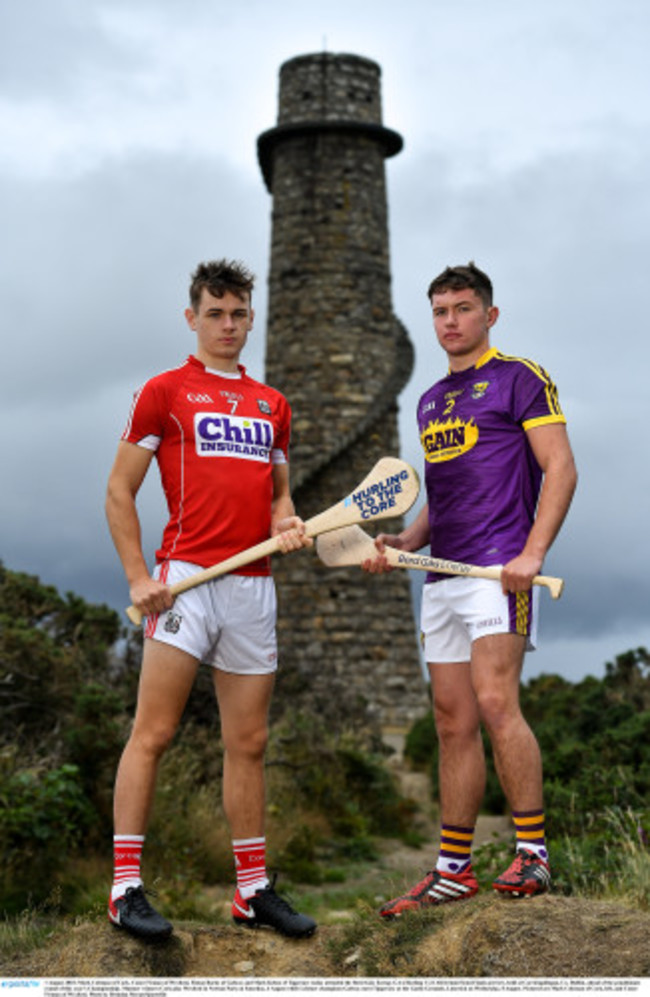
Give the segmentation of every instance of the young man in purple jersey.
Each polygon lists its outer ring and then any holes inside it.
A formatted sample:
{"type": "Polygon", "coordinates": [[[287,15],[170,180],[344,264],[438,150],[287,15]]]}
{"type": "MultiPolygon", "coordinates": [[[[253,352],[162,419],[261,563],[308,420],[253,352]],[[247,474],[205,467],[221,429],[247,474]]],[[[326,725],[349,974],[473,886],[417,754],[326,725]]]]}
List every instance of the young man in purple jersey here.
{"type": "Polygon", "coordinates": [[[437,864],[410,892],[384,904],[379,914],[391,919],[408,910],[470,897],[479,889],[470,861],[474,830],[485,789],[486,771],[480,728],[483,723],[491,742],[498,776],[512,812],[516,833],[516,851],[513,863],[492,885],[497,892],[527,897],[548,890],[551,878],[545,841],[541,754],[534,735],[520,711],[519,688],[524,654],[535,647],[539,590],[531,586],[567,514],[577,482],[575,463],[554,384],[540,366],[528,360],[503,355],[490,345],[490,331],[498,317],[489,277],[473,264],[450,267],[433,280],[428,290],[436,335],[448,359],[449,373],[421,396],[416,415],[425,459],[425,478],[428,501],[412,524],[397,535],[380,534],[376,539],[377,557],[363,566],[373,574],[391,570],[382,554],[386,545],[413,552],[429,543],[432,556],[479,565],[503,565],[501,582],[428,574],[424,588],[421,615],[423,644],[432,686],[433,708],[439,746],[441,836],[437,864]]]}

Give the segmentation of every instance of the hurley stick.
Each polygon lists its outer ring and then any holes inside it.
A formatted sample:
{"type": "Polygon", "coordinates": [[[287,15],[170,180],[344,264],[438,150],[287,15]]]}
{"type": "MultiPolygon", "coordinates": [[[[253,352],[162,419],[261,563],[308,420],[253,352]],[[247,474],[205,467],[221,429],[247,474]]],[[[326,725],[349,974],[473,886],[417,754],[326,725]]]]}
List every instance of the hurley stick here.
{"type": "MultiPolygon", "coordinates": [[[[316,542],[317,552],[322,561],[329,567],[359,565],[368,560],[373,560],[378,554],[373,539],[357,525],[351,525],[319,537],[316,542]]],[[[447,574],[500,580],[502,569],[496,566],[477,566],[401,551],[386,545],[384,555],[392,567],[417,569],[447,574]]],[[[553,599],[559,599],[564,585],[563,579],[538,575],[533,580],[533,584],[548,588],[553,599]]]]}
{"type": "MultiPolygon", "coordinates": [[[[382,457],[354,491],[335,505],[305,522],[307,536],[312,537],[356,523],[389,518],[403,514],[413,505],[419,492],[419,480],[415,471],[401,459],[392,457],[382,457]]],[[[273,554],[280,550],[278,538],[272,537],[225,560],[198,572],[172,585],[171,590],[174,596],[259,559],[273,554]]],[[[137,626],[142,622],[142,615],[133,605],[126,610],[127,617],[137,626]]]]}

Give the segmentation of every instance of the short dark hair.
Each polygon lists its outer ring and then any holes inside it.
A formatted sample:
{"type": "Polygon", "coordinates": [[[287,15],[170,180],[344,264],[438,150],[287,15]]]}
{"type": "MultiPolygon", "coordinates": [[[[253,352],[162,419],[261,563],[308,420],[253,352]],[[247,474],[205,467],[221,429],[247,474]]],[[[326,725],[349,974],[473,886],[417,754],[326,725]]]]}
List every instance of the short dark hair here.
{"type": "Polygon", "coordinates": [[[238,261],[230,261],[226,259],[222,259],[200,263],[191,277],[191,282],[189,291],[190,303],[194,311],[198,310],[202,293],[204,288],[215,297],[222,298],[228,291],[245,301],[247,296],[250,303],[255,279],[254,275],[245,265],[238,261]]]}
{"type": "Polygon", "coordinates": [[[471,261],[467,265],[449,266],[430,283],[427,293],[427,297],[430,301],[434,295],[450,290],[463,290],[467,288],[474,290],[486,307],[491,307],[493,303],[493,289],[491,279],[471,261]]]}

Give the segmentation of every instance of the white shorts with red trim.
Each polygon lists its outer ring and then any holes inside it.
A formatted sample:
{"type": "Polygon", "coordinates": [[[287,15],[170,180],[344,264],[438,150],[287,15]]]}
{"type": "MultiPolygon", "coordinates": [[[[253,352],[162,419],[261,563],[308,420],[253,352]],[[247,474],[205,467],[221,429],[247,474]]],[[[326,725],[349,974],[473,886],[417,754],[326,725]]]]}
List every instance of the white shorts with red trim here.
{"type": "MultiPolygon", "coordinates": [[[[243,576],[231,574],[214,579],[178,595],[172,607],[168,612],[147,618],[144,636],[176,647],[190,654],[198,660],[223,671],[241,674],[267,674],[277,670],[277,647],[276,630],[277,604],[274,580],[269,576],[243,576]]],[[[173,584],[203,569],[196,565],[181,561],[170,561],[156,567],[153,576],[169,584],[173,584]]]]}
{"type": "Polygon", "coordinates": [[[503,633],[519,633],[527,638],[526,651],[533,651],[536,645],[539,596],[539,588],[527,592],[503,594],[500,584],[494,580],[456,576],[423,585],[421,610],[421,639],[426,662],[431,663],[465,662],[470,660],[472,641],[487,635],[503,633]]]}

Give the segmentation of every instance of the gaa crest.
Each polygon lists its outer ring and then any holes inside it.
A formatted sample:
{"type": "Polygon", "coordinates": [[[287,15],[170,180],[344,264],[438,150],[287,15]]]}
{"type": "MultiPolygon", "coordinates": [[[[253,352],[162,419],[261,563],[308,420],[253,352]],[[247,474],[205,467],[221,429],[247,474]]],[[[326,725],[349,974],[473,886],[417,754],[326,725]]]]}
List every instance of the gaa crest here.
{"type": "Polygon", "coordinates": [[[181,614],[170,610],[167,614],[164,625],[165,632],[175,634],[179,632],[182,620],[181,614]]]}

